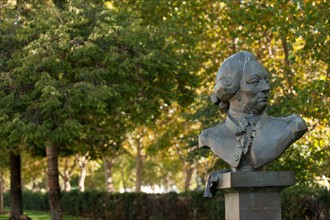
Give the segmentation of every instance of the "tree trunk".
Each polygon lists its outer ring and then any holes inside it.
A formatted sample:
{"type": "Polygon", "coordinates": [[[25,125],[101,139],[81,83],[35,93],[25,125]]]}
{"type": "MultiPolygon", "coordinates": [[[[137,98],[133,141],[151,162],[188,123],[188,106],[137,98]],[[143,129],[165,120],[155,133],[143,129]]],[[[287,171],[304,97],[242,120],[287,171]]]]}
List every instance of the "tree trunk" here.
{"type": "Polygon", "coordinates": [[[85,190],[85,181],[87,173],[87,167],[86,169],[87,161],[88,161],[86,156],[80,156],[82,157],[78,157],[78,164],[80,169],[79,184],[79,188],[80,192],[84,192],[85,190]]]}
{"type": "Polygon", "coordinates": [[[10,214],[12,219],[20,219],[20,217],[23,213],[22,193],[21,184],[21,163],[20,154],[16,155],[12,153],[10,155],[10,214]]]}
{"type": "Polygon", "coordinates": [[[47,173],[48,177],[49,199],[50,210],[51,214],[52,220],[62,220],[63,218],[63,211],[61,203],[61,194],[59,182],[58,158],[58,155],[57,148],[53,146],[47,146],[46,148],[48,172],[47,173]]]}
{"type": "Polygon", "coordinates": [[[4,193],[3,178],[3,173],[1,169],[0,170],[0,214],[4,212],[4,193]]]}
{"type": "Polygon", "coordinates": [[[64,191],[68,192],[71,191],[71,187],[70,178],[69,179],[65,173],[64,175],[64,179],[63,177],[64,183],[64,191]]]}
{"type": "Polygon", "coordinates": [[[79,188],[80,192],[84,192],[85,190],[85,181],[87,173],[86,165],[82,167],[81,166],[81,170],[79,180],[79,188]]]}
{"type": "Polygon", "coordinates": [[[190,184],[192,178],[193,172],[194,171],[193,167],[190,166],[185,169],[186,173],[185,179],[184,190],[187,191],[189,190],[190,184]]]}
{"type": "Polygon", "coordinates": [[[124,192],[126,192],[127,186],[126,182],[126,178],[125,178],[123,170],[120,170],[121,176],[121,178],[123,185],[124,192]]]}
{"type": "Polygon", "coordinates": [[[135,191],[140,193],[142,184],[143,166],[143,160],[142,149],[142,145],[140,142],[137,146],[136,164],[136,176],[135,191]]]}
{"type": "Polygon", "coordinates": [[[68,163],[71,161],[72,161],[72,158],[62,158],[63,164],[64,162],[64,167],[63,172],[59,171],[59,176],[63,179],[64,185],[64,191],[68,192],[71,191],[72,187],[71,186],[71,181],[73,172],[75,169],[77,165],[78,162],[79,164],[79,157],[76,156],[74,160],[73,160],[73,164],[68,163]]]}
{"type": "Polygon", "coordinates": [[[103,161],[105,176],[105,188],[107,192],[113,192],[115,191],[112,180],[112,169],[114,164],[114,160],[113,157],[110,161],[108,158],[104,157],[103,156],[103,161]]]}
{"type": "Polygon", "coordinates": [[[289,57],[289,49],[287,41],[286,36],[283,36],[281,39],[283,49],[284,53],[285,69],[286,76],[288,83],[289,89],[289,91],[290,93],[293,87],[293,83],[292,80],[293,74],[291,68],[291,63],[289,57]]]}
{"type": "Polygon", "coordinates": [[[64,160],[64,168],[63,175],[59,170],[59,175],[61,176],[64,182],[64,191],[68,192],[71,191],[71,182],[70,184],[71,177],[71,173],[69,169],[68,160],[67,158],[62,159],[64,160]]]}
{"type": "Polygon", "coordinates": [[[64,172],[60,172],[59,170],[59,176],[62,178],[63,182],[63,190],[67,192],[71,191],[71,184],[70,182],[71,178],[67,171],[65,167],[64,168],[64,172]]]}

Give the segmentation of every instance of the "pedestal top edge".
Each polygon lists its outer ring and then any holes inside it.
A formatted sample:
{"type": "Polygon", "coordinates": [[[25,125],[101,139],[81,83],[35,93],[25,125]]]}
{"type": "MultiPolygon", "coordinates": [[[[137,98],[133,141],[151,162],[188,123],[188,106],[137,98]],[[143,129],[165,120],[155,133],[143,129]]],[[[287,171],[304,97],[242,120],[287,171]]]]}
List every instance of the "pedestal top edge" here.
{"type": "Polygon", "coordinates": [[[247,187],[282,187],[294,185],[295,181],[295,175],[294,171],[242,171],[240,172],[230,172],[221,174],[218,189],[238,188],[247,187]]]}

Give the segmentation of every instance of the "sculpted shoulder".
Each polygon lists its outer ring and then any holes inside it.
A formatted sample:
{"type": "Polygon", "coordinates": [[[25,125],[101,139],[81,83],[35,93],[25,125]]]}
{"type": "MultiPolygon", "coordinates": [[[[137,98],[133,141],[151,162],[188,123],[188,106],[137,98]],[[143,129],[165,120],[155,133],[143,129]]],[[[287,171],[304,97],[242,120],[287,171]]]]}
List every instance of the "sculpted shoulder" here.
{"type": "Polygon", "coordinates": [[[268,120],[268,122],[266,123],[277,125],[281,125],[279,124],[283,125],[278,127],[282,127],[284,125],[286,125],[291,133],[293,137],[293,142],[297,140],[305,134],[308,129],[305,121],[304,120],[304,119],[297,115],[293,114],[286,117],[276,117],[268,116],[267,114],[268,120]]]}
{"type": "Polygon", "coordinates": [[[230,130],[226,122],[228,121],[227,119],[221,123],[214,127],[207,129],[203,130],[199,136],[199,147],[209,147],[215,155],[216,155],[229,164],[233,167],[237,167],[239,163],[242,151],[238,146],[237,138],[234,131],[230,130]]]}
{"type": "Polygon", "coordinates": [[[267,115],[261,122],[257,127],[256,135],[254,140],[251,149],[254,160],[254,167],[257,168],[263,166],[268,163],[277,158],[293,143],[303,136],[307,129],[305,121],[300,117],[296,115],[292,115],[285,117],[280,117],[278,118],[267,115]]]}
{"type": "Polygon", "coordinates": [[[290,128],[295,140],[294,141],[298,140],[299,138],[303,136],[308,129],[305,121],[304,120],[304,119],[297,115],[294,114],[287,117],[287,121],[288,125],[290,128]]]}
{"type": "Polygon", "coordinates": [[[209,139],[213,137],[213,136],[217,134],[217,135],[221,133],[221,130],[225,129],[224,128],[224,122],[220,123],[214,127],[209,128],[201,131],[201,133],[198,138],[199,142],[199,147],[209,147],[209,139]]]}

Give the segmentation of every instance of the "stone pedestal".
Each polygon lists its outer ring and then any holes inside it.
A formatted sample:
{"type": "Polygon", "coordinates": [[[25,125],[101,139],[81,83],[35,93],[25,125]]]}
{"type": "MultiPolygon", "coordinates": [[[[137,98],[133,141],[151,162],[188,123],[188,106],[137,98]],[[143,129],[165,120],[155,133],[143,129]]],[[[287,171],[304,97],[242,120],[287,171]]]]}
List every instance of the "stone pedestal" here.
{"type": "Polygon", "coordinates": [[[226,220],[264,220],[281,219],[280,191],[289,186],[293,185],[295,182],[294,176],[295,176],[293,171],[278,171],[274,172],[256,171],[243,171],[239,172],[230,172],[221,174],[218,189],[225,191],[225,216],[226,220]]]}

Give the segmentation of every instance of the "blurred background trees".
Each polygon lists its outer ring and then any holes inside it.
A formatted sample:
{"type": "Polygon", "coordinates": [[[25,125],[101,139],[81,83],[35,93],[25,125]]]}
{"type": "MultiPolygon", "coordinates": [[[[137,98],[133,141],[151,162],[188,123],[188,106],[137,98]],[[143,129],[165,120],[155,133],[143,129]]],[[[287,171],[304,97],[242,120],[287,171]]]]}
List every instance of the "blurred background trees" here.
{"type": "Polygon", "coordinates": [[[307,121],[309,132],[285,152],[283,156],[268,166],[270,170],[293,170],[297,172],[298,184],[315,185],[321,177],[330,178],[329,78],[330,68],[329,26],[330,11],[328,2],[324,0],[288,1],[230,1],[204,0],[188,1],[166,0],[150,1],[146,0],[78,1],[10,1],[2,0],[0,8],[0,85],[0,120],[1,178],[8,182],[8,160],[10,154],[21,155],[23,188],[37,190],[47,190],[47,183],[46,170],[53,166],[62,190],[76,189],[87,190],[92,188],[110,191],[142,190],[143,186],[156,186],[179,191],[200,189],[204,186],[205,176],[210,170],[225,169],[227,165],[215,157],[210,151],[197,148],[197,136],[201,130],[220,122],[225,117],[209,100],[208,96],[212,90],[217,69],[226,57],[241,50],[252,51],[270,73],[271,95],[268,111],[269,115],[282,116],[294,113],[300,115],[307,121]],[[58,154],[58,167],[55,162],[58,154]],[[46,147],[48,160],[46,165],[46,147]]]}

